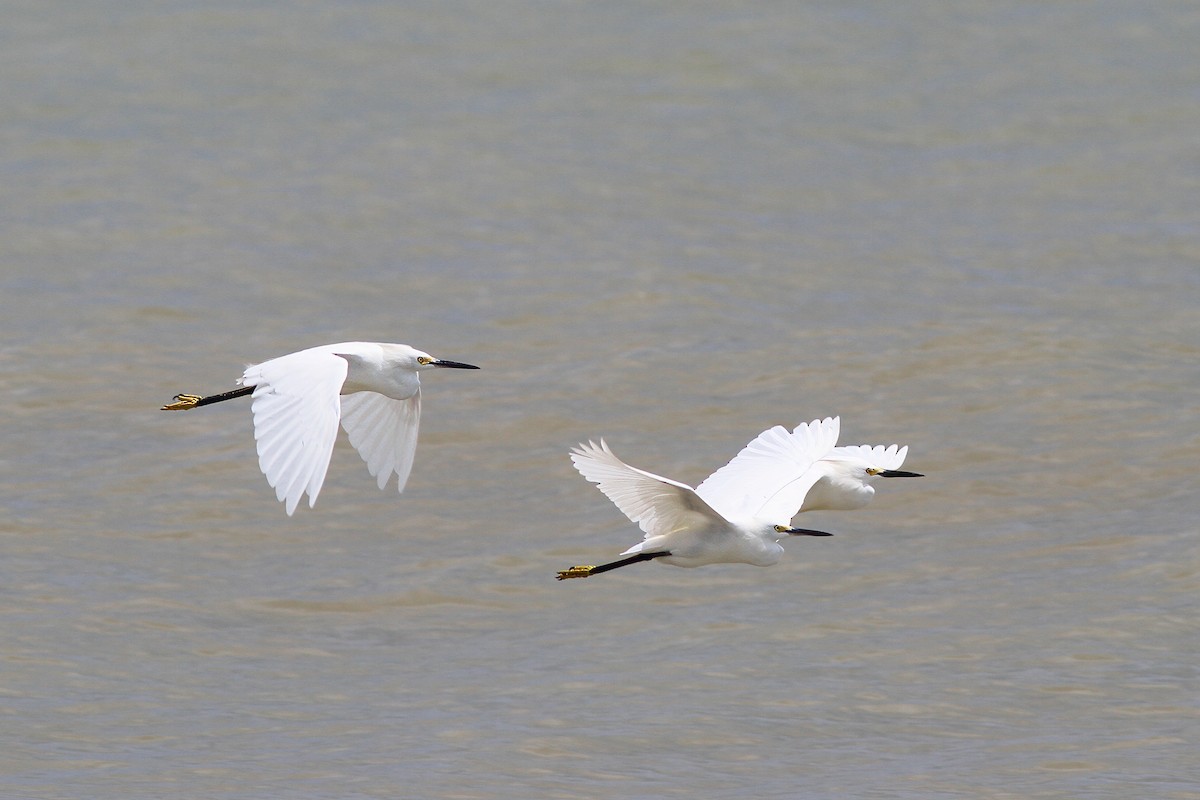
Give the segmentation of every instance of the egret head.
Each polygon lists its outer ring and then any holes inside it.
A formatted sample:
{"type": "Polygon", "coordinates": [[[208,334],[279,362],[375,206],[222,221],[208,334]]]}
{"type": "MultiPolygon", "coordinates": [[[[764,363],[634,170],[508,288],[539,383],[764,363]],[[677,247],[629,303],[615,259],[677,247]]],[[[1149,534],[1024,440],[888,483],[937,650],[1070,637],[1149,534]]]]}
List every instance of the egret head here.
{"type": "Polygon", "coordinates": [[[412,368],[420,371],[437,368],[470,369],[479,369],[479,367],[469,364],[441,359],[435,357],[423,352],[414,349],[411,354],[412,362],[412,368]]]}
{"type": "Polygon", "coordinates": [[[873,494],[873,488],[869,485],[878,477],[924,477],[919,473],[883,468],[856,456],[841,457],[831,456],[822,460],[828,469],[835,481],[846,481],[853,485],[856,484],[873,494]]]}
{"type": "Polygon", "coordinates": [[[877,477],[924,477],[924,474],[907,471],[887,469],[883,469],[872,466],[868,466],[864,470],[869,481],[877,477]]]}
{"type": "Polygon", "coordinates": [[[808,529],[794,528],[789,525],[777,524],[772,527],[774,539],[779,540],[791,536],[806,536],[825,537],[832,536],[833,534],[825,532],[808,529]]]}

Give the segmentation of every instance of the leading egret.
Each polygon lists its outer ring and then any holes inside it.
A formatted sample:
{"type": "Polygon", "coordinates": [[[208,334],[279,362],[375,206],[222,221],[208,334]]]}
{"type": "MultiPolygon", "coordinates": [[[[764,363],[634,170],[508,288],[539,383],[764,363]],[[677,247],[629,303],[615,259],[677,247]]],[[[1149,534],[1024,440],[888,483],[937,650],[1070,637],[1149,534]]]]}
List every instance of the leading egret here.
{"type": "Polygon", "coordinates": [[[674,566],[693,567],[718,563],[744,563],[765,567],[777,563],[784,552],[778,541],[792,535],[829,536],[826,532],[791,527],[790,523],[803,501],[803,492],[797,494],[792,485],[818,460],[833,450],[839,429],[833,419],[802,424],[791,434],[765,441],[762,435],[750,445],[760,447],[748,456],[747,449],[708,480],[709,490],[704,494],[682,483],[632,467],[615,456],[604,440],[579,445],[571,454],[572,463],[584,478],[594,483],[644,532],[644,540],[623,552],[624,559],[600,565],[582,565],[558,572],[557,579],[581,578],[653,558],[674,566]]]}
{"type": "Polygon", "coordinates": [[[411,470],[417,439],[421,405],[419,372],[436,368],[479,369],[473,365],[439,359],[405,344],[350,342],[314,347],[247,367],[239,381],[241,388],[210,396],[179,394],[161,410],[185,410],[252,394],[252,412],[260,467],[290,517],[306,491],[310,508],[314,506],[328,468],[340,422],[382,490],[395,473],[399,492],[403,490],[411,470]]]}

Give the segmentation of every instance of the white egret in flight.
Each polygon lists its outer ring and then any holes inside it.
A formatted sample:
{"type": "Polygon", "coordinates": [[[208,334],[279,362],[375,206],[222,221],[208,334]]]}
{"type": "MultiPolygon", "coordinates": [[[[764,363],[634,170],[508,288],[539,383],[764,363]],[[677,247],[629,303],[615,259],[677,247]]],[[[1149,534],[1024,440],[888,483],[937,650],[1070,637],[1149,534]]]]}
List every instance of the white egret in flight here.
{"type": "Polygon", "coordinates": [[[239,381],[241,388],[209,396],[181,394],[161,410],[185,410],[252,394],[251,406],[260,467],[290,517],[306,492],[313,508],[325,478],[340,423],[382,490],[395,473],[399,492],[403,490],[411,470],[416,447],[421,406],[419,372],[436,368],[479,369],[473,365],[439,359],[405,344],[350,342],[314,347],[247,367],[239,381]]]}
{"type": "MultiPolygon", "coordinates": [[[[774,507],[779,511],[786,511],[793,500],[800,501],[790,514],[818,510],[854,510],[868,504],[876,491],[871,482],[880,477],[924,477],[918,473],[899,470],[907,455],[908,448],[860,445],[832,447],[817,458],[802,474],[796,471],[807,455],[809,436],[800,425],[791,433],[779,425],[765,431],[748,444],[737,456],[699,485],[695,491],[710,503],[725,503],[749,512],[748,506],[765,498],[776,487],[783,487],[774,507]]],[[[808,424],[820,426],[836,440],[840,434],[840,417],[834,417],[808,424]]]]}

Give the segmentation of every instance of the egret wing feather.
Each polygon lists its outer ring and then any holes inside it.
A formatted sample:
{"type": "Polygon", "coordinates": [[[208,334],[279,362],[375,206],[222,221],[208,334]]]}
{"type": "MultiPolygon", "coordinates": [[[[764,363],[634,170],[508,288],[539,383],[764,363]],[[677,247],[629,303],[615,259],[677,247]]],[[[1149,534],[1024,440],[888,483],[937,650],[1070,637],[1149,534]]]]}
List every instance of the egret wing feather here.
{"type": "Polygon", "coordinates": [[[337,433],[340,414],[339,393],[349,371],[345,360],[324,352],[310,349],[247,367],[240,382],[244,385],[255,387],[252,397],[252,410],[260,468],[290,516],[306,491],[311,508],[315,503],[326,474],[337,433]]]}
{"type": "Polygon", "coordinates": [[[599,444],[590,441],[573,449],[571,455],[572,463],[585,479],[598,485],[601,491],[624,513],[643,530],[647,539],[686,529],[708,529],[716,523],[725,526],[727,521],[689,486],[630,466],[616,457],[602,438],[599,444]]]}
{"type": "Polygon", "coordinates": [[[804,497],[820,475],[811,469],[813,464],[833,450],[840,431],[840,418],[833,417],[800,424],[791,432],[779,425],[767,430],[753,440],[727,464],[715,472],[697,487],[696,491],[707,503],[728,516],[789,520],[796,514],[803,503],[804,497]]]}
{"type": "Polygon", "coordinates": [[[832,455],[836,456],[841,455],[859,458],[880,469],[889,470],[897,469],[904,463],[908,450],[908,446],[900,447],[894,444],[886,447],[881,445],[875,446],[864,445],[852,446],[841,446],[833,448],[832,455]]]}
{"type": "Polygon", "coordinates": [[[419,390],[406,400],[397,400],[374,392],[358,392],[341,398],[342,414],[341,421],[352,444],[366,463],[370,474],[376,478],[379,489],[384,489],[393,473],[397,476],[398,491],[402,492],[410,475],[415,455],[420,417],[421,399],[419,390]]]}

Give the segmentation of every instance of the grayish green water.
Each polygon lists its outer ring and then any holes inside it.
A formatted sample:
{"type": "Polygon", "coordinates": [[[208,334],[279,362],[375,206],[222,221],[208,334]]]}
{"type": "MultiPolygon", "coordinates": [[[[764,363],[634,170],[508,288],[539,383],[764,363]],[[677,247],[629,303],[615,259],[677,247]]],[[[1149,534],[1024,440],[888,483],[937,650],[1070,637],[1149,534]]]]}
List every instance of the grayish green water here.
{"type": "Polygon", "coordinates": [[[1193,3],[145,3],[12,2],[3,3],[0,98],[0,500],[0,795],[16,798],[906,798],[1200,798],[1199,540],[1200,168],[1200,10],[1193,3]],[[780,566],[682,570],[645,564],[584,581],[554,582],[556,569],[609,559],[639,538],[636,528],[570,468],[568,447],[601,434],[630,463],[695,484],[765,427],[840,413],[845,443],[907,443],[922,480],[885,484],[870,509],[803,517],[835,538],[791,542],[780,566]],[[227,389],[247,362],[346,338],[403,342],[485,369],[428,377],[418,464],[405,495],[379,491],[343,441],[316,509],[287,519],[256,467],[247,405],[225,404],[183,415],[156,411],[175,392],[227,389]]]}

